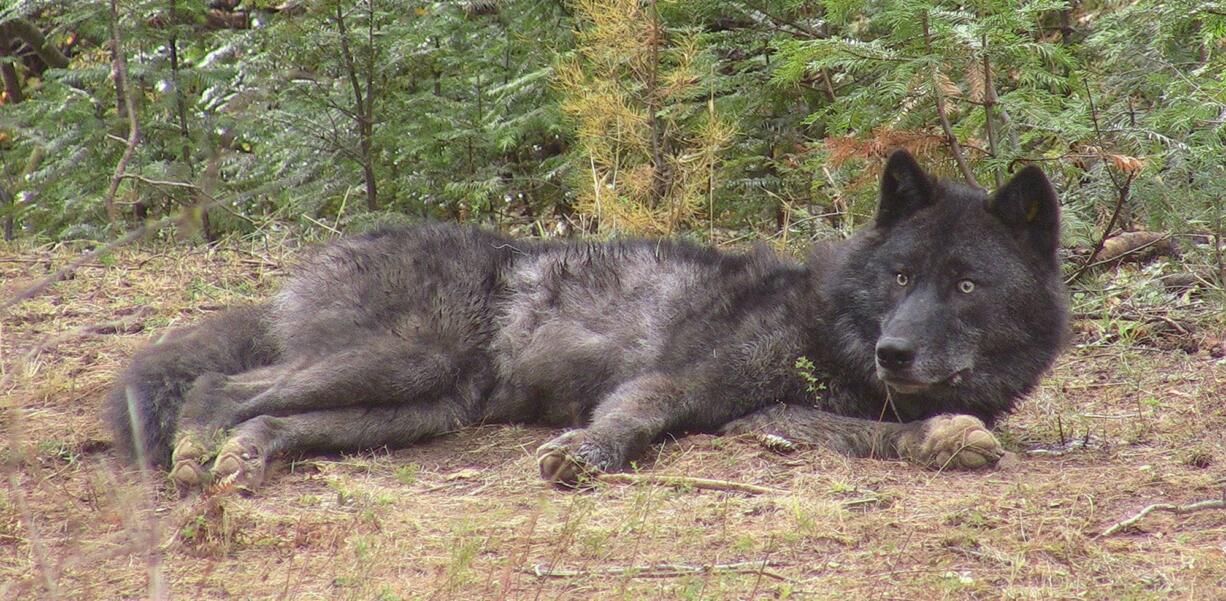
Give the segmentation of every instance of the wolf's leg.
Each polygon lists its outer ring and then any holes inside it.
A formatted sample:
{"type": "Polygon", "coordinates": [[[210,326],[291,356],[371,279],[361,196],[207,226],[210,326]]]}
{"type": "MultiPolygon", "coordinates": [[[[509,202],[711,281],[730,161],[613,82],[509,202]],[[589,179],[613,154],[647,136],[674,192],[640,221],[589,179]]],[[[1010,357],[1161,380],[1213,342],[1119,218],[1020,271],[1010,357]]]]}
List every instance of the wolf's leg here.
{"type": "Polygon", "coordinates": [[[277,381],[289,378],[300,364],[282,363],[258,368],[230,376],[215,372],[207,373],[198,377],[187,392],[176,424],[174,443],[171,454],[171,479],[181,486],[193,487],[208,483],[212,478],[204,466],[215,454],[222,439],[224,429],[237,423],[233,416],[239,404],[269,390],[277,381]]]}
{"type": "Polygon", "coordinates": [[[357,347],[319,357],[303,358],[234,375],[208,374],[199,378],[189,393],[180,418],[188,423],[227,427],[260,415],[292,414],[323,409],[373,405],[393,405],[439,396],[451,390],[461,378],[471,378],[475,372],[488,368],[488,361],[475,349],[445,349],[423,344],[414,344],[396,336],[369,341],[357,347]]]}
{"type": "Polygon", "coordinates": [[[224,429],[264,415],[294,415],[329,409],[394,407],[438,403],[445,397],[453,398],[465,415],[479,402],[489,364],[479,352],[448,354],[424,347],[413,349],[404,339],[380,340],[320,358],[289,361],[230,376],[214,373],[200,376],[188,393],[179,419],[177,436],[172,457],[172,478],[184,486],[196,486],[209,480],[203,466],[224,429]]]}
{"type": "Polygon", "coordinates": [[[790,405],[775,405],[729,423],[720,430],[725,434],[747,434],[763,437],[779,437],[782,441],[766,438],[766,444],[790,442],[827,447],[850,456],[892,459],[902,458],[926,466],[941,469],[977,469],[993,465],[1004,455],[1001,445],[978,418],[966,415],[943,415],[908,423],[882,422],[841,416],[807,407],[790,405]]]}
{"type": "Polygon", "coordinates": [[[219,482],[232,482],[240,487],[253,488],[263,480],[268,460],[278,454],[305,451],[350,451],[388,446],[400,447],[433,436],[450,432],[476,421],[471,411],[466,410],[461,402],[453,399],[446,399],[436,402],[390,407],[352,408],[309,412],[283,416],[261,415],[240,423],[231,430],[230,436],[221,446],[211,471],[212,479],[219,482]]]}
{"type": "Polygon", "coordinates": [[[660,374],[650,374],[633,379],[621,385],[599,404],[588,427],[569,431],[542,445],[537,451],[537,458],[542,478],[554,483],[574,484],[585,474],[619,469],[683,417],[682,388],[676,378],[660,374]]]}
{"type": "Polygon", "coordinates": [[[209,317],[197,325],[166,332],[159,340],[136,353],[106,400],[106,416],[112,427],[116,448],[121,457],[133,462],[141,460],[148,464],[164,467],[169,465],[177,421],[186,395],[198,377],[207,373],[238,373],[277,361],[279,353],[269,330],[268,309],[266,305],[236,307],[209,317]]]}

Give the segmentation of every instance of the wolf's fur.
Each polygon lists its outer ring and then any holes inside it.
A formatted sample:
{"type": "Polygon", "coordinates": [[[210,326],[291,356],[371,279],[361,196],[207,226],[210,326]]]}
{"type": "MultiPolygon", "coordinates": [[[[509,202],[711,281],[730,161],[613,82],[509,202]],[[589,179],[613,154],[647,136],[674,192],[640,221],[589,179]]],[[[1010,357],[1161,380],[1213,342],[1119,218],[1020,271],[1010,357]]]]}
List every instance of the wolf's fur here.
{"type": "Polygon", "coordinates": [[[347,238],[321,249],[268,304],[236,309],[175,333],[137,354],[108,400],[119,448],[161,466],[173,465],[175,479],[191,485],[211,478],[200,464],[216,453],[212,474],[258,481],[268,456],[291,450],[347,450],[402,444],[479,422],[534,422],[575,427],[539,450],[543,477],[571,482],[586,470],[618,470],[666,431],[714,431],[747,414],[728,429],[777,431],[860,455],[875,453],[932,461],[951,454],[933,449],[939,431],[956,445],[980,442],[990,457],[996,442],[973,417],[952,421],[942,414],[966,414],[990,423],[1010,410],[1047,369],[1061,346],[1067,312],[1056,257],[1059,203],[1040,171],[1027,167],[995,195],[928,177],[907,153],[898,152],[887,162],[876,223],[848,241],[816,247],[802,265],[761,249],[737,255],[663,239],[584,244],[511,240],[479,229],[436,224],[347,238]],[[810,359],[823,386],[816,397],[794,366],[801,356],[810,359]]]}

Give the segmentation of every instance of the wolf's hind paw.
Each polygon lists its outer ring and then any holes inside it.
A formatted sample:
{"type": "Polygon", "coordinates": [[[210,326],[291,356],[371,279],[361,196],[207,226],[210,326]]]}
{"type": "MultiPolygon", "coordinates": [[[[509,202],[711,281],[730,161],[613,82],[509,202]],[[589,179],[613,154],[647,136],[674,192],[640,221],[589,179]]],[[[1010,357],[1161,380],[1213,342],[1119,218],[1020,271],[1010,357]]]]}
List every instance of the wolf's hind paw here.
{"type": "Polygon", "coordinates": [[[940,415],[923,421],[923,438],[911,450],[910,455],[914,460],[931,468],[972,470],[985,468],[996,464],[1004,454],[1003,448],[995,437],[978,418],[967,415],[940,415]]]}
{"type": "Polygon", "coordinates": [[[170,476],[171,480],[181,488],[188,489],[206,486],[211,480],[209,473],[201,467],[201,462],[205,459],[207,452],[206,448],[196,436],[189,434],[181,434],[172,452],[170,476]]]}
{"type": "Polygon", "coordinates": [[[212,475],[220,486],[232,486],[244,490],[252,490],[263,481],[266,463],[264,454],[257,445],[240,436],[235,436],[226,441],[220,448],[212,469],[212,475]]]}
{"type": "Polygon", "coordinates": [[[169,475],[170,479],[181,489],[189,489],[202,487],[207,485],[212,481],[209,473],[202,468],[199,463],[193,460],[183,460],[174,463],[169,475]]]}
{"type": "Polygon", "coordinates": [[[590,440],[585,430],[571,430],[538,447],[536,455],[542,478],[548,482],[573,487],[580,484],[582,480],[609,469],[614,463],[610,453],[601,446],[590,440]]]}
{"type": "Polygon", "coordinates": [[[591,471],[563,449],[557,448],[546,449],[543,447],[537,451],[537,460],[542,479],[548,482],[569,486],[575,486],[581,478],[591,471]]]}

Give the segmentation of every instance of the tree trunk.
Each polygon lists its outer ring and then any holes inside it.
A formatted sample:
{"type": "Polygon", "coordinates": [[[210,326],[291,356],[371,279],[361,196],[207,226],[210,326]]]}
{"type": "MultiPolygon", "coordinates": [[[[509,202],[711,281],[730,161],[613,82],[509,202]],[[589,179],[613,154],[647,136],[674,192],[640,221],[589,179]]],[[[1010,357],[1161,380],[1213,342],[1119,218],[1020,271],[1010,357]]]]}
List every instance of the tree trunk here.
{"type": "Polygon", "coordinates": [[[13,197],[8,193],[7,189],[0,183],[0,205],[6,208],[10,213],[6,215],[3,221],[3,237],[6,242],[11,242],[14,238],[14,218],[11,212],[15,209],[15,203],[13,197]]]}
{"type": "Polygon", "coordinates": [[[664,160],[662,126],[658,117],[659,89],[658,79],[660,32],[658,11],[655,0],[651,0],[650,7],[652,14],[649,36],[651,65],[647,90],[647,115],[651,131],[651,144],[653,175],[651,191],[651,206],[657,206],[667,192],[668,184],[666,171],[667,167],[664,160]]]}
{"type": "MultiPolygon", "coordinates": [[[[354,108],[355,130],[359,137],[361,154],[360,159],[366,191],[367,209],[373,211],[378,210],[377,186],[373,163],[373,106],[372,73],[367,73],[367,92],[364,98],[352,53],[350,51],[342,6],[338,3],[336,9],[336,20],[338,28],[343,64],[354,94],[354,108]]],[[[367,3],[371,11],[369,16],[372,21],[370,34],[373,39],[373,8],[367,3]]]]}

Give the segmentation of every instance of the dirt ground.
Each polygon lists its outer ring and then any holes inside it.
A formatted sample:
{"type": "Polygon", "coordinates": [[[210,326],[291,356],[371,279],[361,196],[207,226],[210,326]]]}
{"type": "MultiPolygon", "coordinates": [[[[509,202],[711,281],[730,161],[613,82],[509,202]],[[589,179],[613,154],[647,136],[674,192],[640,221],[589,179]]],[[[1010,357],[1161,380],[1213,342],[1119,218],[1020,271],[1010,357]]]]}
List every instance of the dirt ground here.
{"type": "MultiPolygon", "coordinates": [[[[168,595],[194,599],[752,599],[1226,599],[1226,510],[1210,508],[1184,513],[1156,511],[1108,535],[1104,531],[1155,503],[1185,504],[1226,499],[1226,363],[1220,356],[1221,325],[1167,328],[1167,339],[1109,312],[1076,321],[1075,343],[1037,392],[997,429],[1012,454],[993,471],[943,474],[898,462],[847,459],[818,449],[778,455],[751,441],[700,435],[666,441],[635,467],[643,473],[679,475],[762,485],[778,491],[756,494],[637,483],[602,484],[586,492],[558,491],[537,480],[533,450],[557,432],[535,427],[485,426],[406,449],[286,459],[256,494],[180,498],[159,473],[142,477],[118,468],[98,410],[112,375],[138,346],[171,325],[192,321],[231,302],[262,298],[280,281],[288,257],[258,252],[122,250],[7,312],[0,322],[0,445],[4,482],[0,489],[0,599],[136,599],[168,595]]],[[[0,248],[0,299],[7,298],[76,256],[66,250],[0,248]]]]}

